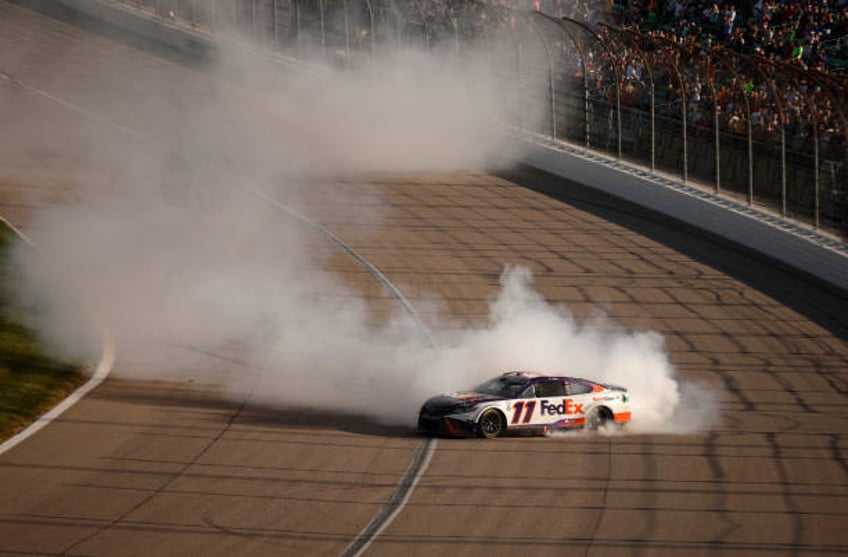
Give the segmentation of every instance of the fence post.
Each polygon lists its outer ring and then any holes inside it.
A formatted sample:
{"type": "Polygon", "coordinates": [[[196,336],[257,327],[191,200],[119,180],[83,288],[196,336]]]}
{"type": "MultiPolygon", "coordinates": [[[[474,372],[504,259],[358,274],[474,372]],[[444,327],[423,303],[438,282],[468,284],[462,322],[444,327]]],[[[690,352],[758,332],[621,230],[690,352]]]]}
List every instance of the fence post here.
{"type": "Polygon", "coordinates": [[[350,31],[349,3],[349,0],[343,0],[344,17],[345,25],[345,52],[346,66],[349,70],[351,64],[350,31]]]}
{"type": "Polygon", "coordinates": [[[293,0],[295,11],[296,50],[298,59],[303,59],[302,40],[301,15],[301,9],[300,5],[302,0],[293,0]]]}
{"type": "Polygon", "coordinates": [[[616,97],[617,131],[617,155],[620,160],[622,157],[622,123],[621,100],[621,85],[620,66],[618,66],[618,61],[616,56],[610,53],[614,64],[618,67],[618,71],[615,72],[616,85],[615,89],[616,97]]]}
{"type": "Polygon", "coordinates": [[[683,179],[684,183],[688,181],[688,128],[687,107],[688,97],[684,81],[681,77],[680,83],[681,87],[681,113],[683,149],[683,179]]]}
{"type": "Polygon", "coordinates": [[[787,172],[786,149],[785,128],[787,124],[786,110],[783,102],[780,98],[780,93],[777,88],[773,79],[769,79],[769,76],[765,72],[764,66],[768,65],[776,73],[777,67],[768,60],[758,55],[755,59],[747,59],[748,64],[756,71],[760,74],[764,81],[769,86],[771,93],[778,108],[780,118],[781,168],[781,188],[780,199],[781,215],[785,218],[787,214],[787,172]]]}
{"type": "MultiPolygon", "coordinates": [[[[812,125],[813,133],[814,161],[814,182],[815,186],[814,203],[814,224],[816,229],[820,229],[820,202],[821,190],[819,148],[818,123],[814,116],[812,125]]],[[[816,111],[812,110],[813,114],[816,111]]]]}
{"type": "Polygon", "coordinates": [[[401,12],[397,6],[397,4],[393,1],[391,4],[391,8],[394,13],[395,19],[395,23],[397,39],[397,44],[399,48],[403,48],[403,32],[404,24],[403,17],[401,12]]]}
{"type": "MultiPolygon", "coordinates": [[[[653,74],[653,70],[651,66],[639,45],[637,39],[641,36],[628,29],[620,29],[606,24],[602,24],[607,29],[619,35],[626,35],[631,38],[633,46],[638,53],[641,61],[647,72],[650,83],[650,99],[651,145],[650,149],[651,155],[651,170],[655,171],[655,87],[653,74]]],[[[656,42],[651,39],[652,43],[657,46],[656,42]]],[[[650,39],[650,35],[643,36],[650,39]]]]}
{"type": "Polygon", "coordinates": [[[750,105],[746,98],[747,122],[748,164],[748,192],[747,197],[749,206],[753,205],[754,197],[754,170],[753,147],[753,125],[750,108],[750,105]]]}
{"type": "Polygon", "coordinates": [[[524,131],[523,102],[522,70],[522,57],[521,55],[522,51],[520,38],[517,35],[516,50],[517,78],[518,106],[519,129],[524,131]]]}
{"type": "Polygon", "coordinates": [[[679,85],[680,89],[681,111],[682,141],[682,179],[684,183],[688,181],[688,129],[687,108],[688,98],[686,85],[686,81],[681,71],[679,62],[685,53],[682,47],[675,42],[665,38],[659,37],[655,37],[656,40],[661,40],[668,48],[667,52],[673,52],[677,59],[673,56],[669,56],[669,61],[679,85]]]}
{"type": "Polygon", "coordinates": [[[319,13],[320,23],[321,43],[322,49],[322,58],[326,58],[326,37],[325,28],[324,5],[324,0],[318,0],[319,13]]]}
{"type": "Polygon", "coordinates": [[[370,27],[369,31],[370,33],[370,38],[369,42],[371,59],[373,60],[375,56],[376,32],[375,19],[373,7],[372,0],[366,0],[369,15],[370,27]]]}
{"type": "Polygon", "coordinates": [[[788,173],[786,155],[786,130],[785,132],[786,122],[782,114],[780,125],[781,149],[781,214],[785,219],[787,215],[787,200],[788,196],[787,185],[787,171],[788,173]]]}
{"type": "Polygon", "coordinates": [[[454,31],[454,43],[455,53],[457,60],[461,60],[461,52],[460,41],[459,26],[458,21],[453,12],[452,11],[447,14],[447,18],[454,31]]]}
{"type": "Polygon", "coordinates": [[[707,60],[706,75],[711,91],[713,107],[714,147],[715,154],[714,167],[715,178],[714,189],[715,193],[719,194],[721,190],[721,146],[720,135],[721,135],[719,114],[720,110],[718,99],[718,91],[716,87],[716,83],[715,74],[717,70],[714,71],[714,62],[711,53],[707,52],[707,60]]]}
{"type": "Polygon", "coordinates": [[[542,44],[546,54],[548,69],[549,93],[551,116],[551,133],[552,139],[557,140],[557,126],[555,80],[553,59],[549,45],[542,34],[536,27],[533,22],[531,14],[527,19],[531,29],[539,38],[542,44]]]}
{"type": "Polygon", "coordinates": [[[745,108],[745,115],[747,120],[746,133],[748,166],[747,189],[747,199],[748,205],[753,205],[754,189],[754,170],[752,126],[751,108],[746,84],[742,76],[728,60],[726,56],[719,55],[718,52],[731,54],[738,61],[740,58],[739,54],[717,45],[713,45],[713,49],[719,59],[728,71],[732,73],[734,79],[738,82],[745,108]]]}
{"type": "Polygon", "coordinates": [[[651,68],[650,73],[651,84],[650,85],[650,105],[651,139],[651,170],[655,172],[656,142],[656,121],[655,84],[653,76],[653,71],[651,68]]]}
{"type": "Polygon", "coordinates": [[[570,22],[579,26],[591,34],[597,41],[605,52],[609,54],[611,58],[615,81],[616,105],[617,129],[617,146],[618,158],[622,158],[622,142],[621,131],[622,127],[621,116],[620,91],[621,83],[619,62],[616,56],[603,37],[587,24],[566,16],[562,16],[561,20],[554,20],[559,22],[564,21],[570,22]]]}
{"type": "Polygon", "coordinates": [[[590,99],[588,81],[588,67],[586,57],[580,44],[565,25],[561,19],[556,19],[544,13],[534,11],[533,13],[556,24],[574,46],[578,53],[580,59],[581,67],[583,91],[583,114],[584,136],[584,146],[590,147],[591,132],[590,123],[590,99]]]}
{"type": "Polygon", "coordinates": [[[721,177],[720,138],[720,130],[719,107],[714,84],[713,85],[714,125],[715,157],[715,192],[719,194],[721,187],[721,177]]]}
{"type": "Polygon", "coordinates": [[[273,39],[275,48],[279,48],[278,33],[278,0],[272,0],[272,13],[273,35],[273,39]]]}

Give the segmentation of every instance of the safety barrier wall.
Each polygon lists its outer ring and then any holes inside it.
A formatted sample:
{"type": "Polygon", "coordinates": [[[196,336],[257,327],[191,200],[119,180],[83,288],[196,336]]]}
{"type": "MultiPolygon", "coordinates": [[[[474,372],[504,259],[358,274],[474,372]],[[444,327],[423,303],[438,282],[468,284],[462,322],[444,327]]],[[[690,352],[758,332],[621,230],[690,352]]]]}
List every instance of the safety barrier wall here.
{"type": "Polygon", "coordinates": [[[848,294],[848,245],[837,240],[823,238],[806,228],[751,207],[672,180],[661,178],[605,156],[592,154],[582,150],[528,138],[526,160],[529,165],[632,202],[677,219],[760,253],[769,258],[816,277],[841,290],[844,295],[848,294]]]}
{"type": "MultiPolygon", "coordinates": [[[[649,144],[653,169],[664,167],[663,161],[680,158],[678,134],[681,123],[653,111],[654,126],[644,126],[647,113],[594,99],[590,87],[561,86],[575,77],[553,50],[554,41],[541,28],[552,20],[546,15],[469,2],[462,5],[475,13],[429,13],[420,2],[403,14],[394,2],[391,9],[375,0],[321,0],[294,2],[287,0],[152,0],[41,0],[48,3],[64,5],[167,46],[205,55],[214,52],[215,40],[254,37],[253,45],[240,44],[263,56],[275,56],[285,63],[294,63],[306,50],[319,52],[346,66],[367,63],[386,49],[409,42],[436,48],[438,44],[459,55],[475,41],[491,48],[503,89],[517,108],[513,125],[519,140],[528,144],[527,162],[543,170],[566,177],[664,213],[758,251],[774,259],[811,274],[844,291],[848,291],[848,244],[752,206],[753,196],[740,200],[687,186],[685,181],[664,179],[649,171],[625,164],[640,149],[649,144]],[[608,158],[567,143],[560,139],[608,152],[608,158]],[[542,103],[546,108],[540,111],[527,106],[542,103]]],[[[752,151],[774,149],[740,137],[723,138],[707,137],[698,129],[684,136],[694,157],[693,170],[719,151],[720,166],[736,166],[750,178],[751,170],[744,160],[752,151]],[[742,149],[728,146],[731,141],[743,142],[742,149]]],[[[754,176],[788,176],[785,163],[783,171],[762,170],[754,176]]],[[[841,173],[830,185],[832,192],[847,187],[841,173]]],[[[584,43],[573,41],[582,58],[588,56],[584,43]]],[[[822,197],[817,200],[821,215],[822,197]]],[[[813,165],[820,173],[822,164],[813,165]]]]}

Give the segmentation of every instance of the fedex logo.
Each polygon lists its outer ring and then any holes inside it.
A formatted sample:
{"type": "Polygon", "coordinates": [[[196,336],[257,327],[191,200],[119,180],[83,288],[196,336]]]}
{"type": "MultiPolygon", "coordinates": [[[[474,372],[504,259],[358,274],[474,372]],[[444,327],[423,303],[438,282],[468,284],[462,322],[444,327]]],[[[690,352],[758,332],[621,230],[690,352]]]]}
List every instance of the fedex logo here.
{"type": "Polygon", "coordinates": [[[572,399],[564,399],[561,404],[554,404],[546,400],[542,400],[540,404],[540,414],[549,416],[556,415],[579,414],[583,414],[583,404],[574,403],[572,399]]]}

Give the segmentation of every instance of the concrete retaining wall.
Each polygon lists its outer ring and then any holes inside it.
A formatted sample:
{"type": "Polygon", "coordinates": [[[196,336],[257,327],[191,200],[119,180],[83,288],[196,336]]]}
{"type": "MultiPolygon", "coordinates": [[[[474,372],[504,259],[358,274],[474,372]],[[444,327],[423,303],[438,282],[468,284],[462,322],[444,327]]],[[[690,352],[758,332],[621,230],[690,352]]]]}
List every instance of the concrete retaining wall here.
{"type": "Polygon", "coordinates": [[[848,292],[848,247],[845,243],[814,232],[798,224],[723,197],[658,176],[609,158],[541,140],[524,138],[527,149],[526,164],[549,173],[572,180],[672,217],[746,247],[803,272],[811,274],[842,291],[848,292]]]}
{"type": "Polygon", "coordinates": [[[70,9],[78,13],[115,28],[128,31],[139,38],[154,42],[158,45],[169,47],[187,54],[202,57],[214,56],[215,45],[209,36],[186,27],[170,23],[164,19],[144,16],[132,9],[114,2],[98,0],[31,0],[18,2],[47,11],[57,6],[70,9]]]}

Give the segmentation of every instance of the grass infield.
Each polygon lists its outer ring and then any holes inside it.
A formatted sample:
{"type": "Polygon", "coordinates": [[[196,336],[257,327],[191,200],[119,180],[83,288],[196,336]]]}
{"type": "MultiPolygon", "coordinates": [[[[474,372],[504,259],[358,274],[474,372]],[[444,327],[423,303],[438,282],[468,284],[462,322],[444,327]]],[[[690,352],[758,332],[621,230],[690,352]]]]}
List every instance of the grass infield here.
{"type": "Polygon", "coordinates": [[[17,433],[65,397],[86,379],[79,365],[59,361],[45,354],[39,345],[33,332],[19,323],[11,306],[11,295],[6,286],[9,281],[9,271],[6,264],[10,250],[17,239],[17,235],[4,223],[0,222],[0,442],[17,433]]]}

